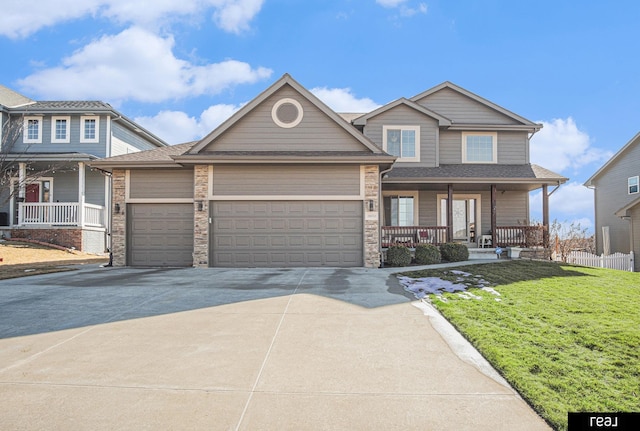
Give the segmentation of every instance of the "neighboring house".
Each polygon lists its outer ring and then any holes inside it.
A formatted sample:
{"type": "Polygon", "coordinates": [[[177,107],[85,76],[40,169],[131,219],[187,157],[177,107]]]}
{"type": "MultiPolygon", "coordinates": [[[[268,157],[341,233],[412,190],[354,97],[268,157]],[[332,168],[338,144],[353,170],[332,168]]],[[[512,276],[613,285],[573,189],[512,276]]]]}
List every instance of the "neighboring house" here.
{"type": "MultiPolygon", "coordinates": [[[[632,250],[636,256],[640,256],[640,133],[638,133],[608,161],[590,178],[585,182],[585,186],[594,189],[595,207],[595,219],[596,249],[598,254],[628,253],[632,250]]],[[[635,258],[635,271],[640,271],[640,259],[635,258]]]]}
{"type": "Polygon", "coordinates": [[[161,147],[168,145],[115,110],[108,104],[97,101],[34,101],[0,85],[1,142],[0,147],[1,178],[0,197],[0,232],[5,236],[40,240],[95,253],[103,253],[109,246],[108,229],[110,212],[105,210],[110,204],[110,174],[88,166],[88,162],[96,159],[161,147]]]}
{"type": "Polygon", "coordinates": [[[382,250],[392,244],[440,243],[457,240],[468,245],[542,246],[548,237],[548,186],[558,186],[568,179],[529,162],[529,138],[542,127],[448,82],[442,84],[411,99],[400,99],[368,114],[340,116],[286,74],[201,141],[95,161],[90,164],[113,173],[113,249],[115,265],[220,266],[224,267],[353,266],[379,267],[382,250]],[[529,226],[529,191],[543,188],[543,225],[529,226]]]}

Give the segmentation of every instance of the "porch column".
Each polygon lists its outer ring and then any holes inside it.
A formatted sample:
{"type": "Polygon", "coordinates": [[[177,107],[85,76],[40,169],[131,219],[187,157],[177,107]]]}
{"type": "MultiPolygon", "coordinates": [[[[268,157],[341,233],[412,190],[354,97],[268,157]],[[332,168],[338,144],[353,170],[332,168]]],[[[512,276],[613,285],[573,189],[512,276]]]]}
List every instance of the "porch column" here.
{"type": "Polygon", "coordinates": [[[18,213],[18,224],[20,225],[23,219],[23,215],[22,213],[23,209],[21,203],[25,201],[26,191],[26,163],[22,162],[19,162],[18,193],[17,199],[18,205],[17,211],[18,213]]]}
{"type": "Polygon", "coordinates": [[[78,162],[78,218],[77,222],[79,227],[84,226],[84,215],[85,193],[85,162],[78,162]]]}
{"type": "Polygon", "coordinates": [[[543,224],[544,228],[543,237],[543,247],[548,249],[549,245],[549,202],[548,189],[548,185],[544,184],[542,187],[542,198],[543,224]]]}
{"type": "Polygon", "coordinates": [[[491,192],[490,196],[491,202],[491,226],[492,246],[495,247],[498,245],[496,244],[497,236],[497,188],[495,184],[491,184],[491,192]]]}
{"type": "Polygon", "coordinates": [[[453,242],[453,185],[448,183],[447,207],[447,242],[453,242]]]}

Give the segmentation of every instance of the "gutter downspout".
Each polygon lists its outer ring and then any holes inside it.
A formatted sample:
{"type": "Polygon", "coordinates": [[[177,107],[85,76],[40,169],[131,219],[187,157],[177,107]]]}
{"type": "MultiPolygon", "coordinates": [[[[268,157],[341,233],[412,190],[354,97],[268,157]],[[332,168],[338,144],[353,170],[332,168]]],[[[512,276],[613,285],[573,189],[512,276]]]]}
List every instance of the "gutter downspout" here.
{"type": "Polygon", "coordinates": [[[384,175],[389,172],[393,170],[393,163],[390,168],[386,170],[384,170],[379,173],[380,177],[379,183],[380,185],[378,192],[378,220],[379,226],[378,230],[379,236],[379,242],[378,240],[380,259],[380,268],[384,267],[384,262],[382,250],[382,218],[383,212],[382,189],[382,180],[384,175]]]}

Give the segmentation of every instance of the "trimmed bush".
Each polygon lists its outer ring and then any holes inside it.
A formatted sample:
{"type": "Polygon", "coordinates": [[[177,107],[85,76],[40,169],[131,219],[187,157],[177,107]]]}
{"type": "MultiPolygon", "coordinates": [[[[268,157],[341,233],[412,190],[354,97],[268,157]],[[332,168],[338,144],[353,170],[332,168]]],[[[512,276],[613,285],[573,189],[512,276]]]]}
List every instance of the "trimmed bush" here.
{"type": "Polygon", "coordinates": [[[415,253],[415,260],[417,264],[421,265],[425,265],[436,264],[441,262],[441,254],[439,249],[435,245],[429,244],[421,244],[416,246],[415,253]]]}
{"type": "Polygon", "coordinates": [[[440,245],[440,249],[442,260],[449,262],[457,262],[464,261],[468,260],[469,256],[469,252],[467,247],[463,244],[457,243],[448,243],[440,245]]]}
{"type": "Polygon", "coordinates": [[[411,252],[406,246],[398,245],[394,245],[388,248],[387,253],[386,262],[391,266],[403,267],[409,265],[412,259],[411,252]]]}

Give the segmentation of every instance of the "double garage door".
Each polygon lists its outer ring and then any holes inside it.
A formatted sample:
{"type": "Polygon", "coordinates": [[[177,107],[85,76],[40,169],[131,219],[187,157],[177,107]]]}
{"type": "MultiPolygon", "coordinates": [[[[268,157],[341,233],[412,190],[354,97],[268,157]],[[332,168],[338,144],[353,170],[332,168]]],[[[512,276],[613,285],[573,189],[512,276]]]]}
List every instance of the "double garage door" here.
{"type": "Polygon", "coordinates": [[[358,267],[363,265],[363,231],[362,202],[352,201],[218,201],[211,204],[212,223],[210,241],[210,261],[212,266],[227,267],[312,267],[327,266],[358,267]]]}
{"type": "MultiPolygon", "coordinates": [[[[211,214],[209,260],[211,266],[226,267],[317,267],[322,266],[359,267],[363,265],[363,214],[362,201],[213,201],[210,206],[211,214]]],[[[128,208],[128,264],[134,266],[191,266],[193,249],[193,204],[130,204],[128,208]]]]}

